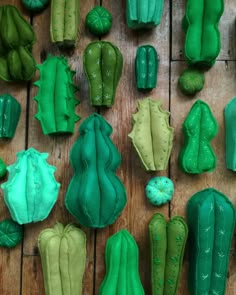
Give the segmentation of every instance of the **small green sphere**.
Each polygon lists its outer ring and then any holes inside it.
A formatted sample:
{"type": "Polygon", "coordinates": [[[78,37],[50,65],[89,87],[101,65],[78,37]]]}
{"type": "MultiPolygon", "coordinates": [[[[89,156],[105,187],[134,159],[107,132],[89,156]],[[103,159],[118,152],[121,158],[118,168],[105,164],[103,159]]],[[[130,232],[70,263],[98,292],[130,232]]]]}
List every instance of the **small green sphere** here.
{"type": "Polygon", "coordinates": [[[86,18],[86,26],[90,31],[92,33],[97,36],[101,36],[109,32],[110,29],[112,25],[112,16],[110,12],[106,9],[103,7],[99,6],[95,6],[87,15],[86,18]]]}
{"type": "Polygon", "coordinates": [[[30,10],[28,11],[37,12],[35,13],[40,12],[46,8],[49,3],[49,0],[22,0],[22,2],[26,9],[30,10]]]}
{"type": "Polygon", "coordinates": [[[2,178],[6,175],[7,171],[7,168],[3,160],[0,158],[0,178],[2,178]]]}
{"type": "Polygon", "coordinates": [[[195,69],[185,69],[181,74],[179,78],[178,83],[179,87],[184,94],[189,95],[194,95],[198,92],[201,91],[204,85],[205,81],[204,74],[202,74],[199,70],[195,69]]]}

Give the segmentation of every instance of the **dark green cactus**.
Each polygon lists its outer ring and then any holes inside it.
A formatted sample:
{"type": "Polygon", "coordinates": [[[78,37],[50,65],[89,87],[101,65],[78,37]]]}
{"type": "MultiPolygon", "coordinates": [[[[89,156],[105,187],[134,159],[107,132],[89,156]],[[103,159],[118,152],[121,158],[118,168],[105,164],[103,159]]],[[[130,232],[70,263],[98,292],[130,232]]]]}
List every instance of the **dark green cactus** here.
{"type": "Polygon", "coordinates": [[[112,127],[106,122],[102,116],[95,113],[87,118],[80,126],[80,136],[73,146],[70,156],[70,160],[74,170],[74,175],[71,181],[66,194],[65,203],[67,210],[83,225],[89,227],[102,228],[113,223],[118,218],[126,203],[126,192],[124,186],[115,173],[121,161],[121,157],[117,149],[112,142],[110,138],[112,131],[112,127]]]}
{"type": "Polygon", "coordinates": [[[55,57],[48,56],[45,62],[41,65],[36,66],[40,72],[40,80],[33,84],[39,87],[38,93],[34,100],[36,100],[38,104],[38,112],[34,117],[39,120],[41,124],[44,135],[45,134],[74,133],[74,124],[81,118],[75,114],[75,106],[80,102],[75,99],[74,93],[78,90],[73,83],[73,76],[75,72],[71,71],[67,61],[64,57],[55,56],[55,57]]]}
{"type": "Polygon", "coordinates": [[[158,57],[156,50],[153,46],[149,45],[144,45],[146,46],[140,46],[137,50],[135,63],[136,83],[136,87],[140,90],[150,90],[156,87],[157,83],[157,76],[159,60],[158,57]]]}
{"type": "Polygon", "coordinates": [[[110,107],[113,105],[115,97],[116,89],[121,76],[123,65],[123,59],[122,55],[120,51],[116,46],[109,42],[101,41],[96,41],[89,44],[85,50],[84,55],[84,69],[89,83],[90,91],[90,103],[94,106],[103,106],[110,107]]]}
{"type": "Polygon", "coordinates": [[[226,286],[228,263],[230,252],[230,248],[234,230],[235,222],[235,208],[228,198],[220,192],[212,188],[209,188],[197,193],[191,197],[187,205],[187,214],[189,230],[189,244],[191,245],[189,248],[190,261],[189,276],[189,291],[191,295],[210,294],[224,295],[226,286]]]}

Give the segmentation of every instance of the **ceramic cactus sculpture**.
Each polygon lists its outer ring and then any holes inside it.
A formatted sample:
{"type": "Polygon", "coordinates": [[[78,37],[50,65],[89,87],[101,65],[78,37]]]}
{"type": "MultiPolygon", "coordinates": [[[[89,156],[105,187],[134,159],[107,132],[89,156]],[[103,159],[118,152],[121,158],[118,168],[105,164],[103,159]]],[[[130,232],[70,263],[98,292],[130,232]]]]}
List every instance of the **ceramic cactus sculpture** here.
{"type": "Polygon", "coordinates": [[[6,81],[19,80],[30,80],[33,76],[35,72],[35,61],[31,53],[32,47],[36,39],[35,34],[32,28],[26,21],[22,16],[15,6],[9,5],[0,6],[0,78],[6,81]]]}
{"type": "Polygon", "coordinates": [[[187,95],[194,95],[198,92],[202,90],[205,82],[205,78],[203,73],[196,69],[188,68],[190,69],[185,69],[181,74],[178,80],[178,83],[179,87],[184,94],[187,95]]]}
{"type": "Polygon", "coordinates": [[[165,170],[167,166],[172,148],[173,141],[173,137],[174,129],[169,126],[169,117],[170,113],[162,109],[162,103],[158,100],[153,100],[150,98],[148,98],[138,102],[138,112],[133,115],[133,120],[134,124],[132,132],[129,135],[138,154],[144,166],[147,171],[154,171],[165,170]]]}
{"type": "Polygon", "coordinates": [[[89,30],[92,33],[97,36],[101,36],[109,32],[111,28],[112,24],[112,16],[110,12],[108,10],[101,6],[96,6],[87,14],[86,19],[86,26],[89,30]]]}
{"type": "Polygon", "coordinates": [[[17,162],[7,168],[9,175],[8,181],[1,185],[4,195],[4,200],[10,212],[12,219],[20,224],[25,224],[44,220],[49,214],[57,199],[60,184],[56,182],[54,175],[56,168],[50,165],[45,161],[48,157],[48,153],[41,153],[32,148],[22,151],[17,153],[17,162]]]}
{"type": "Polygon", "coordinates": [[[0,95],[0,138],[6,138],[10,139],[14,137],[14,136],[21,112],[21,106],[17,100],[12,96],[9,94],[4,94],[0,95]]]}
{"type": "Polygon", "coordinates": [[[224,110],[225,128],[225,137],[226,151],[225,155],[226,159],[226,167],[232,171],[236,171],[236,144],[235,140],[236,128],[235,130],[236,122],[236,97],[234,97],[226,106],[224,110]]]}
{"type": "Polygon", "coordinates": [[[74,170],[74,175],[71,181],[66,194],[65,203],[66,207],[71,214],[77,219],[79,223],[87,227],[102,228],[113,223],[118,218],[126,203],[126,192],[124,186],[115,173],[121,161],[121,157],[117,149],[111,141],[110,136],[112,132],[112,128],[104,118],[98,114],[94,113],[87,118],[80,126],[80,136],[71,150],[70,157],[71,164],[74,170]]]}
{"type": "Polygon", "coordinates": [[[50,27],[51,41],[56,44],[60,47],[68,48],[75,47],[77,42],[78,36],[79,25],[80,15],[80,0],[51,0],[51,10],[50,27]]]}
{"type": "Polygon", "coordinates": [[[133,29],[152,28],[160,24],[161,21],[164,4],[164,0],[145,0],[147,1],[139,0],[127,0],[126,3],[126,15],[127,23],[129,28],[133,29]]]}
{"type": "Polygon", "coordinates": [[[6,219],[0,222],[0,247],[12,248],[18,245],[21,241],[23,237],[23,227],[17,223],[10,219],[6,219]]]}
{"type": "Polygon", "coordinates": [[[25,7],[26,8],[31,11],[36,13],[40,12],[45,9],[48,5],[49,4],[49,0],[22,0],[22,2],[25,7]]]}
{"type": "Polygon", "coordinates": [[[218,126],[217,122],[212,113],[209,106],[204,102],[198,99],[193,105],[188,115],[183,124],[183,128],[182,128],[185,139],[184,144],[179,156],[179,163],[182,170],[187,173],[194,174],[199,174],[205,172],[210,172],[214,170],[216,166],[216,156],[210,144],[211,140],[215,137],[218,131],[218,126]]]}
{"type": "Polygon", "coordinates": [[[90,101],[91,105],[96,106],[103,106],[110,107],[114,104],[116,90],[121,76],[123,65],[123,59],[122,55],[120,51],[116,46],[109,42],[103,41],[96,41],[89,44],[85,50],[83,59],[84,61],[84,70],[87,77],[89,83],[90,93],[90,101]]]}
{"type": "Polygon", "coordinates": [[[134,239],[127,230],[122,230],[112,236],[107,240],[105,254],[106,270],[106,274],[104,279],[100,287],[99,291],[99,295],[114,295],[118,294],[135,295],[145,295],[144,290],[141,283],[138,270],[138,248],[136,243],[134,239]]]}
{"type": "Polygon", "coordinates": [[[218,28],[218,25],[224,9],[224,0],[208,1],[187,0],[186,7],[185,16],[183,20],[183,28],[186,33],[185,43],[184,48],[185,55],[189,64],[193,65],[210,67],[214,64],[219,53],[221,48],[220,37],[220,32],[218,28]]]}
{"type": "Polygon", "coordinates": [[[145,46],[140,46],[137,50],[135,62],[136,84],[137,89],[142,90],[151,90],[156,87],[157,83],[157,76],[159,60],[156,50],[153,46],[149,45],[143,45],[145,46]]]}
{"type": "Polygon", "coordinates": [[[179,216],[175,216],[167,223],[164,216],[159,213],[153,214],[153,216],[149,224],[149,230],[151,253],[151,271],[152,293],[154,295],[173,295],[177,294],[178,285],[180,277],[185,247],[186,242],[188,234],[188,228],[183,218],[179,216]]]}
{"type": "Polygon", "coordinates": [[[187,207],[187,214],[189,230],[189,245],[190,243],[189,252],[190,263],[189,270],[189,291],[191,295],[206,294],[212,294],[225,295],[228,264],[231,243],[235,225],[235,208],[228,198],[220,192],[212,188],[208,188],[193,195],[188,202],[187,207]]]}
{"type": "Polygon", "coordinates": [[[34,83],[34,85],[38,86],[38,93],[34,100],[36,100],[38,104],[38,112],[34,117],[40,121],[42,127],[43,133],[48,134],[74,133],[74,124],[81,118],[75,114],[75,106],[80,102],[75,99],[75,93],[77,89],[73,82],[73,76],[75,72],[70,70],[67,60],[62,56],[55,56],[53,57],[49,56],[43,64],[37,66],[40,72],[40,80],[34,83]]]}
{"type": "Polygon", "coordinates": [[[38,237],[38,245],[42,263],[45,291],[46,295],[82,295],[82,282],[85,268],[86,256],[86,236],[84,232],[76,226],[72,224],[69,224],[64,227],[61,223],[57,223],[54,227],[43,230],[38,237]]]}

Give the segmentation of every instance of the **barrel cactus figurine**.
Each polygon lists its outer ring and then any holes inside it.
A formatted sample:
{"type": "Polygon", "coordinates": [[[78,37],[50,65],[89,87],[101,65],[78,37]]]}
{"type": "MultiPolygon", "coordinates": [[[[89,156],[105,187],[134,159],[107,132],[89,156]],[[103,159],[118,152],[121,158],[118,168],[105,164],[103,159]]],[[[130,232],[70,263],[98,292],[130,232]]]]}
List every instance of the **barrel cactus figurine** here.
{"type": "Polygon", "coordinates": [[[40,72],[40,80],[34,83],[34,85],[38,86],[38,93],[34,100],[36,100],[38,104],[38,112],[34,117],[40,121],[42,127],[43,133],[47,135],[53,134],[70,133],[74,133],[74,124],[81,118],[75,114],[75,108],[79,101],[75,99],[75,93],[77,89],[73,82],[74,71],[71,71],[66,58],[57,56],[51,57],[49,55],[45,62],[41,65],[36,66],[40,72]]]}
{"type": "Polygon", "coordinates": [[[193,195],[188,202],[187,207],[187,215],[189,230],[189,259],[189,277],[188,282],[190,295],[207,294],[213,294],[224,295],[225,293],[229,258],[231,245],[235,224],[235,210],[234,206],[226,196],[220,192],[212,188],[208,188],[193,195]]]}
{"type": "Polygon", "coordinates": [[[10,248],[14,248],[15,247],[22,241],[23,237],[23,227],[17,223],[10,219],[6,219],[0,222],[0,247],[10,248]]]}
{"type": "Polygon", "coordinates": [[[161,21],[164,4],[164,0],[145,0],[147,1],[139,0],[127,0],[126,3],[126,16],[128,27],[132,29],[153,28],[158,25],[159,25],[161,21]]]}
{"type": "Polygon", "coordinates": [[[183,20],[183,28],[186,33],[185,43],[184,48],[185,55],[189,64],[192,65],[211,67],[214,64],[219,53],[221,48],[220,37],[220,32],[218,27],[220,19],[223,13],[224,9],[224,0],[207,1],[187,0],[186,3],[186,7],[185,16],[183,20]]]}
{"type": "Polygon", "coordinates": [[[38,245],[41,258],[43,272],[45,292],[46,295],[82,295],[82,282],[85,268],[86,258],[86,236],[84,232],[76,226],[72,224],[69,224],[64,227],[61,223],[57,223],[53,228],[47,228],[41,232],[38,238],[38,245]]]}
{"type": "Polygon", "coordinates": [[[110,139],[112,128],[104,118],[96,113],[94,113],[87,118],[80,126],[80,136],[71,150],[70,157],[71,164],[74,170],[74,175],[71,181],[66,194],[65,203],[66,207],[71,214],[77,219],[79,223],[87,227],[102,228],[113,223],[118,217],[126,204],[126,192],[124,186],[115,173],[121,161],[121,157],[117,149],[110,139]]]}
{"type": "Polygon", "coordinates": [[[144,166],[147,171],[158,171],[165,170],[168,164],[169,158],[171,153],[173,141],[173,136],[174,130],[169,124],[169,119],[170,113],[162,109],[162,104],[159,100],[155,100],[148,98],[138,102],[138,112],[133,115],[133,130],[129,135],[136,150],[144,166]]]}
{"type": "Polygon", "coordinates": [[[12,165],[7,167],[9,174],[8,181],[2,184],[1,186],[3,190],[4,200],[9,210],[13,220],[20,224],[25,224],[44,220],[49,214],[57,199],[60,184],[56,182],[54,175],[56,168],[50,165],[45,161],[48,157],[48,153],[41,153],[31,147],[30,149],[22,151],[17,153],[17,161],[12,165]]]}
{"type": "Polygon", "coordinates": [[[103,106],[110,107],[114,104],[116,89],[122,73],[123,63],[123,59],[122,55],[120,51],[116,46],[109,42],[101,41],[96,41],[89,44],[85,50],[84,55],[84,70],[87,77],[89,83],[90,93],[90,101],[91,105],[96,106],[103,106]]]}
{"type": "Polygon", "coordinates": [[[197,100],[192,107],[188,115],[183,124],[183,128],[182,128],[185,139],[184,144],[179,156],[179,163],[182,170],[187,173],[194,174],[199,174],[205,172],[210,172],[214,170],[216,166],[217,159],[215,154],[211,146],[210,142],[216,135],[218,131],[218,126],[217,122],[212,113],[209,106],[204,102],[200,100],[197,100]]]}
{"type": "Polygon", "coordinates": [[[99,291],[99,295],[114,295],[118,294],[135,295],[145,295],[144,290],[141,283],[138,270],[138,247],[134,239],[127,230],[122,230],[112,236],[107,240],[105,254],[106,270],[106,274],[104,279],[100,287],[99,291]]]}
{"type": "Polygon", "coordinates": [[[68,48],[72,48],[76,46],[77,41],[79,32],[80,8],[80,0],[51,0],[51,12],[50,25],[51,41],[56,44],[60,47],[68,48]]]}
{"type": "Polygon", "coordinates": [[[20,116],[21,112],[21,106],[17,100],[12,96],[9,94],[3,94],[1,95],[0,96],[0,138],[5,138],[9,139],[13,138],[15,133],[20,116]]]}
{"type": "Polygon", "coordinates": [[[137,50],[135,62],[136,84],[137,89],[142,90],[151,90],[156,87],[157,83],[157,76],[159,60],[156,50],[153,46],[149,45],[143,45],[145,46],[140,46],[137,50]]]}
{"type": "Polygon", "coordinates": [[[97,36],[101,36],[109,32],[112,25],[112,17],[111,13],[108,10],[101,6],[96,6],[87,14],[86,19],[86,26],[89,30],[92,33],[97,36]]]}
{"type": "Polygon", "coordinates": [[[28,9],[28,10],[36,13],[40,12],[45,9],[48,5],[49,4],[49,0],[22,0],[22,2],[26,9],[28,9]]]}

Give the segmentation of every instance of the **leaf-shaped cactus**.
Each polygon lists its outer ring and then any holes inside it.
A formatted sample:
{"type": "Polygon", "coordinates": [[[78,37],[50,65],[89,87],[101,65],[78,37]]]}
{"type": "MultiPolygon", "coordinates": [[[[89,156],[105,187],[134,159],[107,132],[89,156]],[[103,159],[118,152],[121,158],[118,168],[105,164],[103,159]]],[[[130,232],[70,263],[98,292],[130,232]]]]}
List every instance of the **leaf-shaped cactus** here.
{"type": "Polygon", "coordinates": [[[121,76],[123,65],[123,59],[122,55],[120,51],[116,46],[109,42],[101,41],[96,41],[89,44],[85,50],[83,59],[84,61],[84,70],[88,80],[90,89],[90,103],[94,106],[103,106],[110,107],[113,105],[115,97],[116,89],[121,76]]]}
{"type": "Polygon", "coordinates": [[[70,160],[74,170],[74,175],[71,181],[66,194],[65,203],[67,209],[81,224],[88,227],[101,228],[111,224],[118,218],[126,203],[126,192],[124,186],[115,173],[121,161],[121,157],[117,149],[112,142],[110,138],[112,131],[112,127],[106,122],[102,116],[94,113],[83,122],[80,127],[80,136],[72,148],[70,156],[70,160]]]}
{"type": "Polygon", "coordinates": [[[85,268],[86,256],[86,236],[84,232],[76,226],[72,224],[69,224],[64,227],[61,223],[57,223],[54,227],[43,230],[40,234],[38,240],[38,245],[42,263],[45,291],[46,295],[82,295],[82,282],[85,268]]]}
{"type": "Polygon", "coordinates": [[[99,292],[100,295],[114,295],[118,294],[135,295],[144,295],[144,291],[140,279],[138,269],[138,248],[136,243],[134,239],[127,230],[122,230],[109,238],[106,244],[105,258],[106,266],[106,274],[104,279],[100,287],[99,292]]]}
{"type": "Polygon", "coordinates": [[[9,94],[2,94],[4,95],[0,95],[0,138],[13,138],[15,133],[16,128],[20,117],[21,111],[21,106],[19,103],[14,97],[9,94]]]}
{"type": "Polygon", "coordinates": [[[209,106],[204,102],[200,100],[197,100],[192,107],[188,115],[183,124],[183,128],[182,128],[185,139],[184,144],[179,156],[179,160],[180,166],[184,172],[189,173],[195,174],[199,174],[203,172],[210,172],[214,170],[216,166],[216,157],[214,152],[210,144],[211,140],[215,137],[218,131],[218,125],[211,111],[209,106]]]}
{"type": "Polygon", "coordinates": [[[12,165],[7,167],[9,174],[8,181],[1,185],[4,195],[4,200],[9,210],[14,221],[18,222],[19,224],[23,224],[40,221],[44,220],[49,214],[57,199],[60,184],[56,182],[54,175],[56,168],[50,165],[45,161],[48,157],[48,153],[41,153],[31,147],[30,149],[17,153],[17,161],[12,165]]]}
{"type": "Polygon", "coordinates": [[[38,112],[34,117],[39,120],[44,134],[74,133],[74,124],[81,118],[75,114],[75,107],[79,102],[75,97],[74,93],[78,90],[73,83],[73,76],[75,72],[71,71],[67,61],[62,55],[61,57],[55,56],[53,57],[49,56],[42,65],[37,66],[40,72],[40,80],[34,83],[35,85],[39,87],[38,93],[34,100],[36,100],[38,104],[38,112]]]}
{"type": "Polygon", "coordinates": [[[3,247],[12,248],[19,244],[23,237],[23,230],[22,226],[10,219],[6,219],[0,222],[0,247],[3,247]]]}
{"type": "Polygon", "coordinates": [[[202,66],[212,66],[215,62],[221,48],[220,39],[220,32],[218,28],[219,22],[224,10],[224,0],[205,1],[191,0],[187,0],[186,5],[186,9],[185,16],[183,22],[183,28],[186,33],[186,36],[184,48],[185,55],[189,64],[193,64],[202,66]]]}
{"type": "Polygon", "coordinates": [[[156,87],[157,83],[157,79],[158,65],[159,61],[158,56],[156,50],[153,46],[149,45],[143,45],[145,46],[140,46],[137,50],[135,63],[136,81],[136,85],[139,90],[150,90],[156,87]]]}
{"type": "Polygon", "coordinates": [[[138,108],[138,112],[133,115],[134,126],[132,131],[129,135],[138,154],[144,166],[147,171],[152,171],[165,170],[167,166],[171,151],[172,147],[173,139],[173,135],[174,129],[169,126],[169,112],[163,111],[161,102],[157,100],[153,100],[149,98],[139,101],[138,108]]]}
{"type": "Polygon", "coordinates": [[[226,286],[228,263],[230,252],[230,248],[235,225],[235,208],[229,199],[220,192],[212,188],[208,188],[193,195],[190,199],[187,205],[187,214],[189,230],[189,244],[191,245],[189,248],[190,263],[189,272],[189,291],[191,295],[206,294],[213,294],[224,295],[226,286]]]}
{"type": "Polygon", "coordinates": [[[148,28],[152,28],[160,24],[161,21],[164,4],[164,0],[145,0],[147,1],[139,0],[127,0],[126,3],[127,3],[126,8],[126,15],[128,27],[132,29],[148,28]]]}

